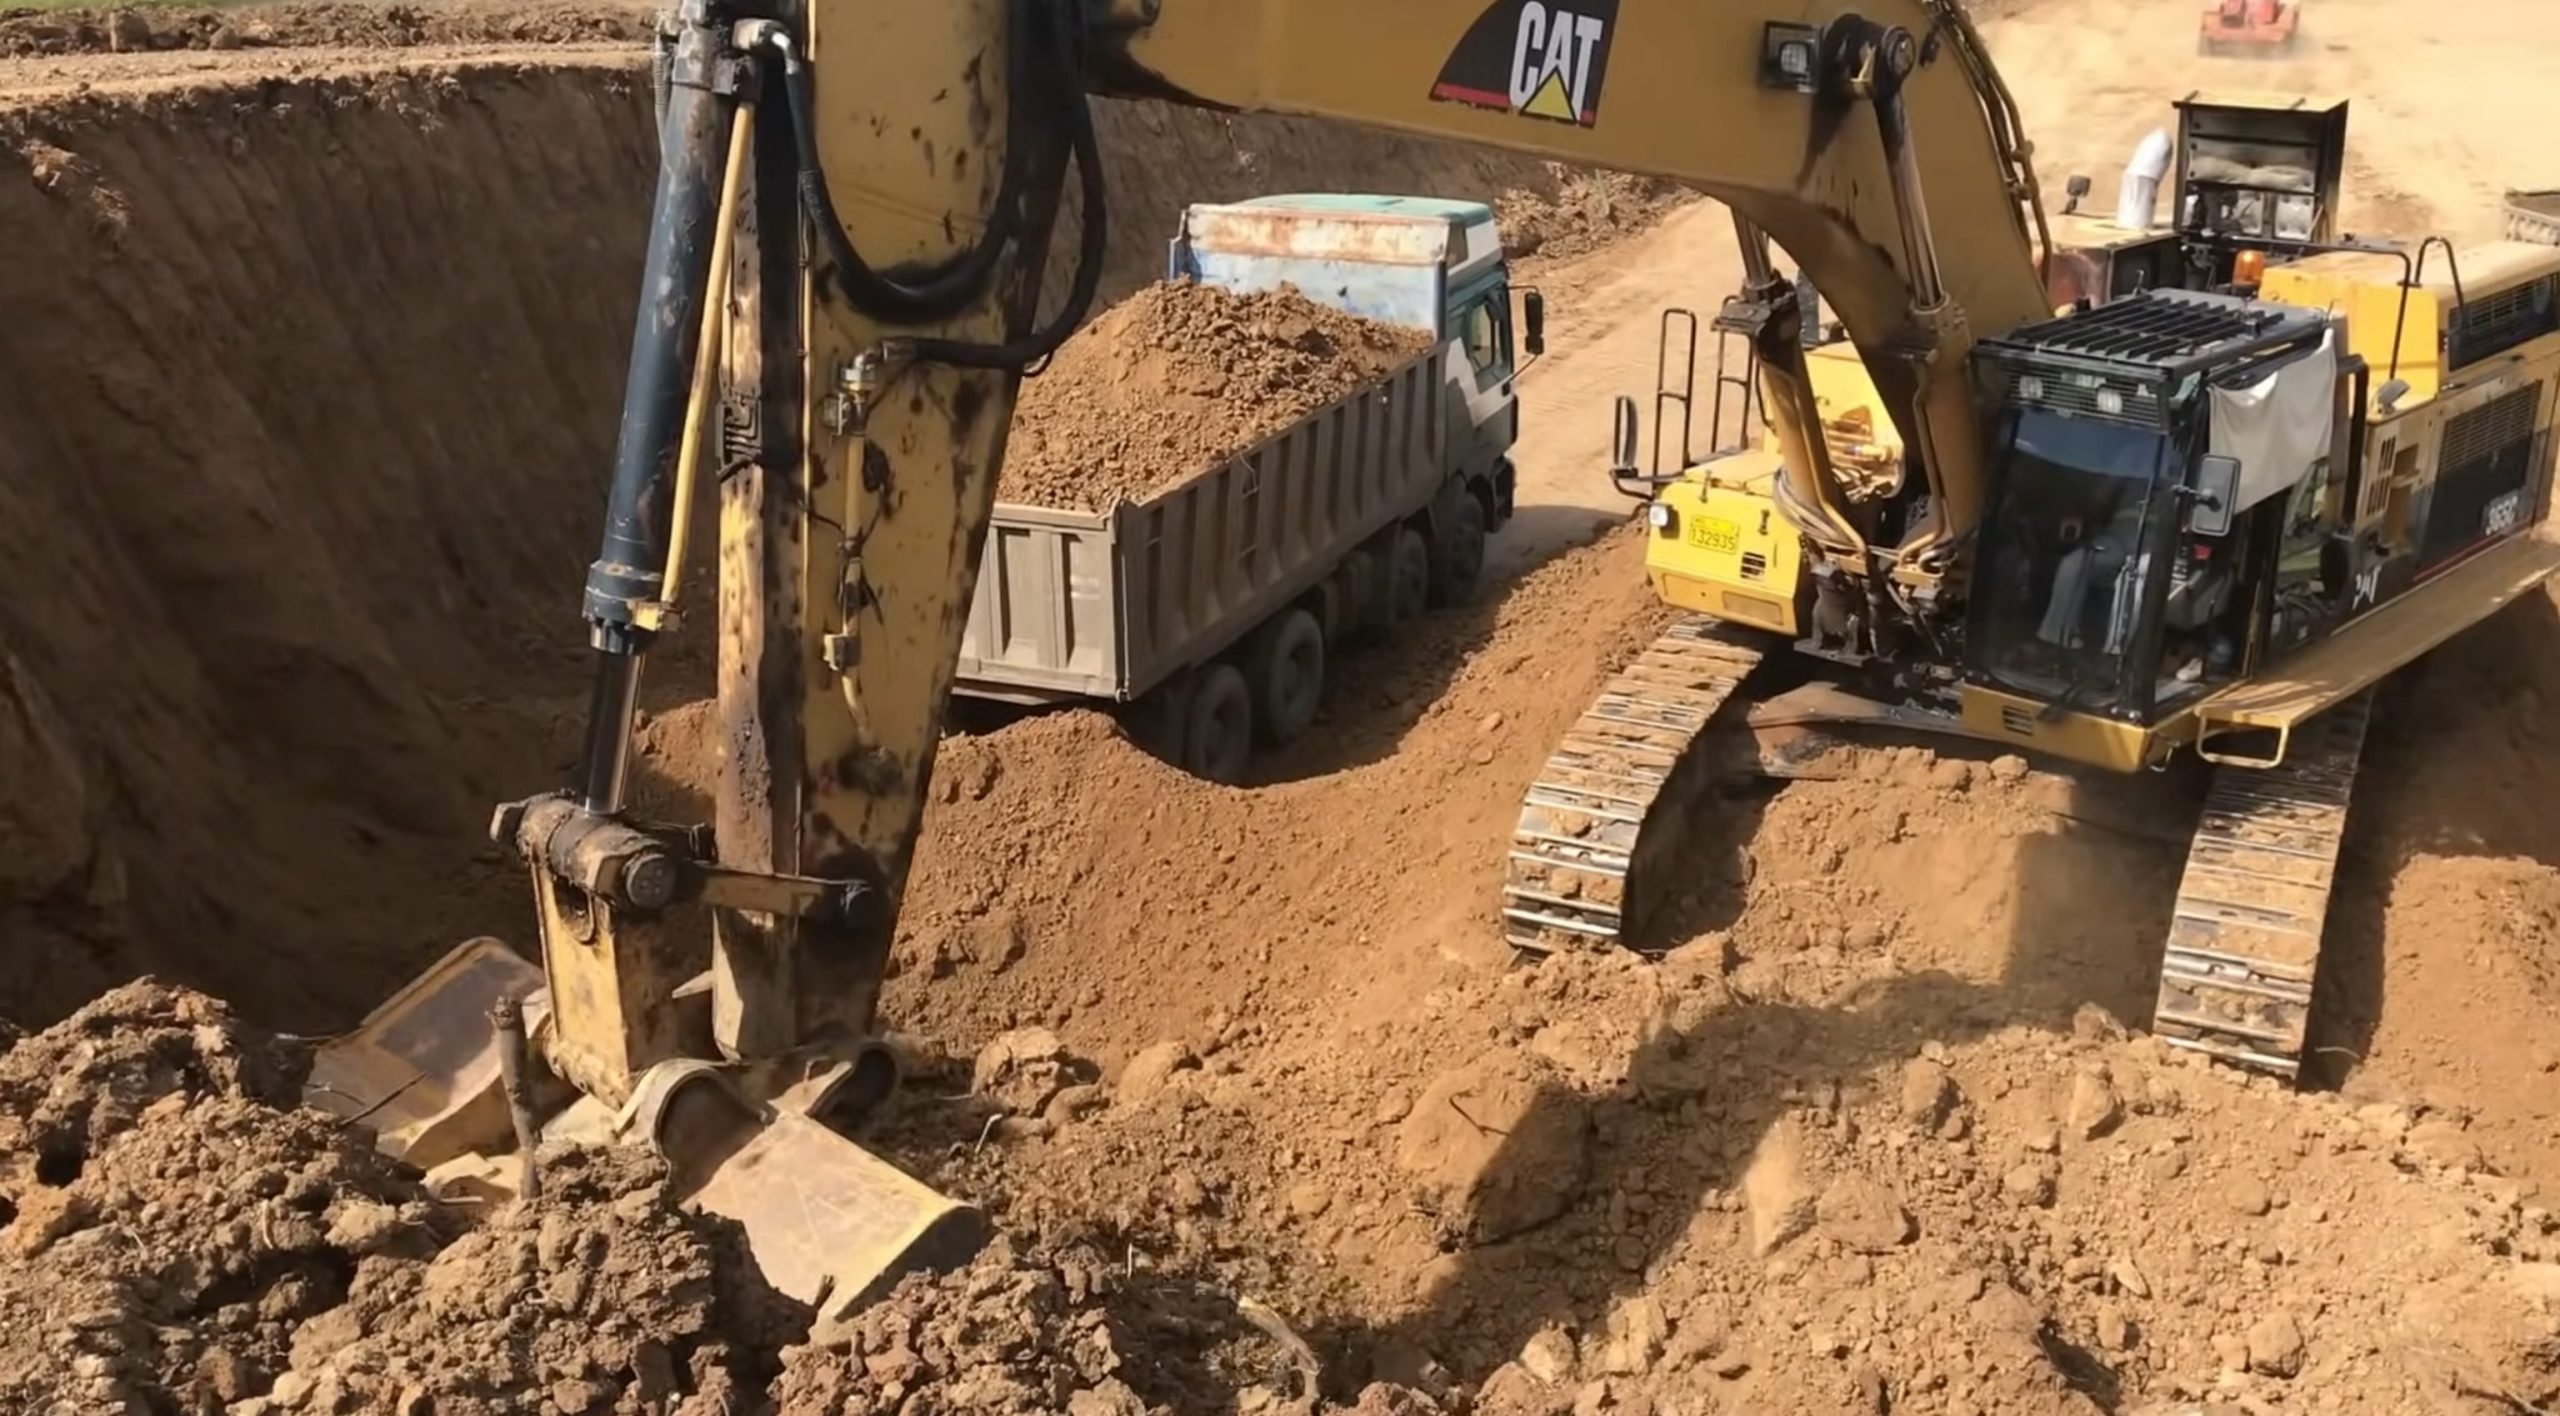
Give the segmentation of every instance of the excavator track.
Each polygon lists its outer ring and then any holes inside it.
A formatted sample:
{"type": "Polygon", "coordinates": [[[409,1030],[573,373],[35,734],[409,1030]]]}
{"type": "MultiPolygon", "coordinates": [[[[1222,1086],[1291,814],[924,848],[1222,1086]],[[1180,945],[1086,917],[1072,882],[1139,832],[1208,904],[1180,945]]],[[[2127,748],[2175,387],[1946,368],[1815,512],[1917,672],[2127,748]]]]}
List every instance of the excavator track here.
{"type": "Polygon", "coordinates": [[[1688,775],[1675,772],[1695,751],[1734,693],[1763,657],[1761,652],[1705,616],[1683,618],[1608,683],[1565,736],[1525,795],[1509,857],[1501,910],[1509,943],[1527,952],[1550,953],[1627,943],[1632,878],[1641,887],[1638,844],[1659,816],[1683,815],[1675,784],[1688,775]]]}
{"type": "Polygon", "coordinates": [[[2371,692],[2353,698],[2298,729],[2285,761],[2273,768],[2219,767],[2215,771],[2178,894],[2164,958],[2153,1031],[2166,1042],[2292,1080],[2301,1066],[2325,919],[2371,708],[2371,692]]]}

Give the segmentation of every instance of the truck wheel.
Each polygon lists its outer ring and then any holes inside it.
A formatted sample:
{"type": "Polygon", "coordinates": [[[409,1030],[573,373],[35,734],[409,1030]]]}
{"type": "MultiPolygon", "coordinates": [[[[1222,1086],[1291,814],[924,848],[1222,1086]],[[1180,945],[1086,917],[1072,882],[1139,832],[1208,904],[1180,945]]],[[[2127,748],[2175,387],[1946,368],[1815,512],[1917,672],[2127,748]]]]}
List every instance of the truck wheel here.
{"type": "Polygon", "coordinates": [[[1429,548],[1423,533],[1407,525],[1397,532],[1390,558],[1381,624],[1392,631],[1400,629],[1423,613],[1428,605],[1431,576],[1429,548]]]}
{"type": "Polygon", "coordinates": [[[1242,781],[1251,756],[1254,735],[1252,697],[1243,673],[1231,664],[1219,663],[1204,669],[1193,686],[1184,735],[1184,764],[1194,775],[1231,786],[1242,781]]]}
{"type": "Polygon", "coordinates": [[[1325,670],[1325,645],[1321,627],[1315,617],[1303,608],[1291,608],[1280,613],[1257,634],[1252,650],[1248,678],[1254,689],[1254,715],[1263,741],[1272,746],[1286,745],[1304,733],[1313,723],[1321,699],[1325,670]]]}
{"type": "Polygon", "coordinates": [[[1484,507],[1469,490],[1460,489],[1449,501],[1439,519],[1441,538],[1439,552],[1432,566],[1430,598],[1435,605],[1450,606],[1461,604],[1471,598],[1480,578],[1484,562],[1487,536],[1484,507]]]}

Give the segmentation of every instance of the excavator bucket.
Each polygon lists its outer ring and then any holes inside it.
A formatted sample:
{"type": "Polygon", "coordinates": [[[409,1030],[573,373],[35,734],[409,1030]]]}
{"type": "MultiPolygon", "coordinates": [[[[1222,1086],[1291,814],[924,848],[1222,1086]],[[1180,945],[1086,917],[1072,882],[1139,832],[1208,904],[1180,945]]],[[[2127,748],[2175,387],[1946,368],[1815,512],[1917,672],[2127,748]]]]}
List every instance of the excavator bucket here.
{"type": "Polygon", "coordinates": [[[372,1128],[383,1151],[427,1170],[469,1153],[502,1148],[511,1134],[509,1114],[499,1087],[499,1059],[490,1011],[501,997],[528,998],[544,989],[543,972],[496,939],[481,936],[452,950],[365,1018],[356,1029],[319,1048],[306,1087],[306,1100],[316,1108],[372,1128]]]}
{"type": "Polygon", "coordinates": [[[705,1063],[672,1063],[653,1070],[624,1114],[624,1137],[649,1144],[669,1161],[676,1189],[688,1202],[738,1223],[764,1276],[778,1291],[812,1305],[819,1323],[831,1322],[864,1305],[909,1271],[943,1271],[966,1263],[985,1244],[989,1229],[981,1211],[943,1196],[814,1118],[783,1106],[756,1106],[705,1063]]]}
{"type": "MultiPolygon", "coordinates": [[[[711,1063],[687,1060],[662,1064],[641,1075],[631,1100],[616,1112],[582,1097],[540,1124],[544,1139],[649,1146],[669,1163],[673,1191],[682,1201],[738,1223],[767,1282],[831,1320],[866,1302],[908,1271],[954,1268],[974,1255],[988,1235],[983,1214],[924,1185],[807,1113],[827,1100],[821,1088],[799,1087],[770,1103],[753,1102],[711,1063]]],[[[315,1057],[305,1096],[317,1108],[372,1128],[383,1151],[430,1171],[434,1184],[496,1202],[513,1196],[518,1171],[499,1157],[514,1147],[514,1129],[501,1079],[500,1042],[490,1016],[499,998],[530,1000],[528,1026],[543,1014],[544,973],[496,939],[478,938],[454,949],[315,1057]]],[[[863,1072],[852,1084],[883,1090],[886,1078],[863,1072]]]]}

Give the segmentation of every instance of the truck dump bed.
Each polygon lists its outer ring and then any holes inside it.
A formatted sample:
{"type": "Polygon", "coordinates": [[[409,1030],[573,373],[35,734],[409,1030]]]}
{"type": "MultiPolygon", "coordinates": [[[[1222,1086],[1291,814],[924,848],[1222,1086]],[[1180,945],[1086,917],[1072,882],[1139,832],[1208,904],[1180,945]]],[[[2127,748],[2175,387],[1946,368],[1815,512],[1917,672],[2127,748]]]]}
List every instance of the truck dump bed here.
{"type": "Polygon", "coordinates": [[[1372,534],[1429,501],[1446,475],[1439,351],[1416,356],[1383,380],[1316,411],[1277,436],[1225,463],[1107,513],[998,503],[983,551],[979,582],[958,662],[958,688],[976,696],[1024,702],[1137,698],[1178,671],[1213,656],[1255,624],[1321,581],[1340,558],[1372,534]]]}

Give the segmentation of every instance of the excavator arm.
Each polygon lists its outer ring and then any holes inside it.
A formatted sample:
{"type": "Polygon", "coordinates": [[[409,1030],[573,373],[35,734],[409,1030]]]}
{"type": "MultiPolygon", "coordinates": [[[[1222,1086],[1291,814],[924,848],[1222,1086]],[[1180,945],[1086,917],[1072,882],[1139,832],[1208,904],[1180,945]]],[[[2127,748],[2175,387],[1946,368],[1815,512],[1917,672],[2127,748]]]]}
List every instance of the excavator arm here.
{"type": "MultiPolygon", "coordinates": [[[[526,860],[540,919],[541,975],[493,948],[466,948],[322,1060],[328,1090],[422,1166],[504,1142],[497,1079],[535,1060],[563,1121],[658,1145],[693,1198],[740,1220],[779,1287],[853,1302],[901,1264],[942,1261],[971,1246],[975,1216],[912,1185],[832,1131],[885,1085],[874,1016],[989,521],[1016,387],[1089,311],[1109,212],[1088,92],[1332,118],[1680,180],[1730,205],[1746,238],[1772,422],[1788,455],[1787,512],[1818,546],[1925,574],[1961,547],[1983,500],[1984,460],[1963,366],[1974,331],[2005,331],[2043,314],[2036,191],[2013,107],[1955,0],[1396,0],[816,0],[805,7],[685,0],[668,20],[657,67],[662,157],[604,536],[585,589],[595,682],[583,771],[575,786],[501,807],[492,834],[526,860]],[[685,613],[686,533],[716,500],[719,791],[711,829],[639,820],[628,790],[642,663],[685,613]],[[1866,546],[1831,486],[1798,340],[1794,291],[1767,259],[1771,238],[1809,275],[1860,348],[1929,481],[1928,511],[1895,546],[1866,546]],[[532,991],[529,1058],[472,1008],[532,991]],[[1070,288],[1042,302],[1052,239],[1072,249],[1070,288]]],[[[532,1083],[508,1088],[520,1144],[546,1099],[532,1083]]]]}

